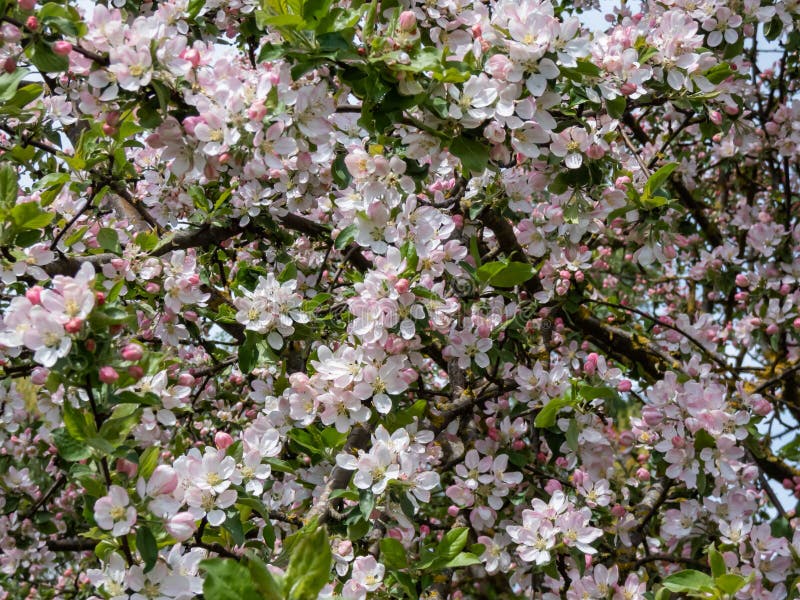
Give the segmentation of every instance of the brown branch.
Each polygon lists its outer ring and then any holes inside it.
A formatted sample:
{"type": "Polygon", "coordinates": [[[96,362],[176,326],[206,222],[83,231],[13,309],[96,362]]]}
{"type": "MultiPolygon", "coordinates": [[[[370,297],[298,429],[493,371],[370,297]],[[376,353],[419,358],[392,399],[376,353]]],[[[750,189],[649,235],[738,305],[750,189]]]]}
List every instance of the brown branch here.
{"type": "MultiPolygon", "coordinates": [[[[331,517],[331,496],[333,492],[347,487],[354,472],[340,467],[336,465],[332,470],[323,492],[308,512],[304,520],[310,522],[317,518],[320,525],[327,523],[331,517]]],[[[370,424],[358,425],[352,429],[343,448],[343,452],[347,453],[366,448],[370,438],[370,424]]]]}
{"type": "MultiPolygon", "coordinates": [[[[684,206],[688,208],[696,222],[705,234],[708,241],[714,246],[718,246],[722,245],[723,241],[721,234],[716,224],[709,221],[705,214],[703,205],[695,199],[691,193],[681,180],[679,176],[674,175],[669,179],[672,187],[684,206]]],[[[631,131],[636,139],[641,143],[646,144],[652,144],[651,140],[630,112],[626,112],[623,116],[622,121],[631,131]]]]}
{"type": "Polygon", "coordinates": [[[639,504],[634,508],[634,515],[636,519],[636,523],[630,539],[635,547],[644,540],[646,527],[657,511],[666,500],[673,481],[667,478],[663,478],[650,487],[639,504]]]}
{"type": "Polygon", "coordinates": [[[30,509],[26,512],[22,518],[24,519],[33,517],[38,510],[52,497],[59,488],[65,484],[67,480],[66,476],[62,472],[46,493],[42,494],[30,509]]]}
{"type": "Polygon", "coordinates": [[[588,302],[634,313],[651,321],[662,327],[675,331],[687,339],[698,348],[724,370],[731,370],[725,361],[706,348],[696,339],[691,335],[685,332],[679,328],[664,321],[657,317],[635,308],[599,300],[589,299],[585,300],[588,302]]]}
{"type": "Polygon", "coordinates": [[[630,570],[634,571],[646,564],[652,562],[666,562],[683,564],[696,567],[700,569],[708,567],[700,561],[695,559],[682,557],[674,555],[660,554],[653,554],[639,559],[635,562],[630,570]]]}
{"type": "Polygon", "coordinates": [[[762,392],[770,388],[779,383],[788,376],[800,369],[800,363],[798,363],[784,370],[778,375],[766,381],[757,387],[752,393],[757,394],[762,392]]]}
{"type": "Polygon", "coordinates": [[[86,552],[93,551],[97,545],[97,541],[86,538],[70,538],[66,539],[62,539],[50,540],[46,542],[46,547],[50,550],[58,552],[86,552]]]}

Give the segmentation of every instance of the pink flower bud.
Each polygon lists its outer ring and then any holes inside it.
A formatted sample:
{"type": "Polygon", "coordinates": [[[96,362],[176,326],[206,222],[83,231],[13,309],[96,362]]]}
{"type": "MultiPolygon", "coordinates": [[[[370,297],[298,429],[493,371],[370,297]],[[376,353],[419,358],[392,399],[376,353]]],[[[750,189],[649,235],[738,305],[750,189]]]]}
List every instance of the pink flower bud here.
{"type": "Polygon", "coordinates": [[[454,505],[450,505],[447,510],[448,515],[452,517],[456,517],[459,513],[460,511],[459,507],[454,505]]]}
{"type": "Polygon", "coordinates": [[[185,118],[182,122],[184,128],[186,132],[190,135],[194,135],[195,131],[195,127],[199,124],[204,122],[203,118],[199,116],[190,116],[185,118]]]}
{"type": "Polygon", "coordinates": [[[624,379],[618,383],[617,388],[619,392],[629,392],[632,388],[632,384],[630,380],[624,379]]]}
{"type": "Polygon", "coordinates": [[[45,384],[50,372],[49,369],[42,367],[35,367],[32,372],[31,377],[31,382],[37,385],[41,385],[45,384]]]}
{"type": "Polygon", "coordinates": [[[195,49],[186,49],[181,53],[181,57],[191,63],[194,68],[199,67],[201,60],[201,56],[199,52],[195,49]]]}
{"type": "Polygon", "coordinates": [[[619,504],[615,504],[611,509],[611,513],[615,516],[619,518],[621,518],[625,515],[627,511],[626,510],[623,506],[619,504]]]}
{"type": "Polygon", "coordinates": [[[722,124],[723,118],[722,114],[718,111],[714,110],[709,113],[709,118],[713,124],[717,125],[718,126],[722,124]]]}
{"type": "Polygon", "coordinates": [[[103,292],[99,291],[95,293],[95,295],[96,301],[99,306],[101,306],[105,304],[106,300],[106,294],[103,292]]]}
{"type": "Polygon", "coordinates": [[[581,486],[587,481],[588,477],[586,473],[580,469],[576,469],[573,474],[573,481],[576,486],[581,486]]]}
{"type": "Polygon", "coordinates": [[[138,465],[126,459],[121,458],[116,461],[115,467],[118,472],[124,474],[130,478],[135,477],[138,471],[138,465]]]}
{"type": "Polygon", "coordinates": [[[131,343],[125,346],[121,351],[121,355],[124,360],[134,362],[140,360],[143,356],[143,350],[141,346],[137,344],[131,343]]]}
{"type": "Polygon", "coordinates": [[[190,387],[194,385],[196,379],[191,374],[187,373],[181,373],[177,379],[179,385],[190,387]]]}
{"type": "Polygon", "coordinates": [[[54,53],[58,55],[65,56],[69,55],[72,50],[72,44],[67,41],[61,40],[53,43],[52,48],[54,53]]]}
{"type": "Polygon", "coordinates": [[[597,160],[602,159],[606,152],[604,148],[598,144],[593,143],[589,147],[586,152],[587,156],[592,159],[597,160]]]}
{"type": "Polygon", "coordinates": [[[395,291],[399,294],[404,294],[408,292],[410,288],[410,284],[409,280],[405,278],[400,278],[394,285],[395,291]]]}
{"type": "Polygon", "coordinates": [[[94,352],[96,348],[96,343],[94,339],[90,338],[85,341],[85,346],[86,350],[90,352],[94,352]]]}
{"type": "Polygon", "coordinates": [[[407,32],[413,32],[415,29],[417,24],[417,20],[414,12],[410,11],[403,11],[398,18],[398,27],[400,31],[407,32]]]}
{"type": "Polygon", "coordinates": [[[171,494],[177,488],[179,481],[177,473],[173,468],[167,465],[158,465],[154,470],[147,484],[147,494],[152,497],[160,495],[171,494]]]}
{"type": "Polygon", "coordinates": [[[563,491],[563,487],[560,482],[554,479],[549,479],[545,485],[544,489],[547,493],[552,495],[557,491],[563,491]]]}
{"type": "Polygon", "coordinates": [[[480,325],[477,329],[477,333],[480,338],[486,338],[490,337],[492,330],[491,326],[485,323],[480,325]]]}
{"type": "Polygon", "coordinates": [[[100,368],[99,373],[99,378],[101,382],[108,384],[112,384],[119,379],[119,375],[113,367],[109,366],[105,366],[100,368]]]}
{"type": "Polygon", "coordinates": [[[165,528],[168,533],[179,542],[183,542],[190,538],[194,533],[196,529],[195,519],[191,513],[187,512],[180,512],[169,519],[165,524],[165,528]]]}
{"type": "Polygon", "coordinates": [[[5,59],[3,65],[3,69],[5,72],[10,74],[15,72],[17,67],[17,60],[13,57],[9,57],[5,59]]]}
{"type": "Polygon", "coordinates": [[[650,471],[643,467],[640,467],[636,472],[636,478],[640,480],[641,481],[648,481],[650,478],[650,471]]]}
{"type": "Polygon", "coordinates": [[[632,431],[628,430],[625,430],[619,433],[619,443],[624,446],[628,447],[633,445],[635,441],[635,437],[632,431]]]}
{"type": "Polygon", "coordinates": [[[735,280],[736,285],[743,288],[749,286],[749,282],[747,277],[744,274],[740,273],[736,275],[735,280]]]}
{"type": "Polygon", "coordinates": [[[145,291],[150,294],[155,294],[159,292],[160,290],[160,285],[154,282],[148,282],[145,286],[145,291]]]}
{"type": "Polygon", "coordinates": [[[629,96],[635,93],[637,89],[636,84],[631,82],[624,82],[620,87],[620,92],[625,96],[629,96]]]}
{"type": "Polygon", "coordinates": [[[620,176],[615,179],[615,187],[620,190],[625,190],[627,186],[631,181],[630,177],[626,176],[620,176]]]}
{"type": "Polygon", "coordinates": [[[338,545],[337,549],[337,553],[341,556],[346,556],[350,554],[353,548],[352,541],[348,540],[342,540],[338,545]]]}
{"type": "Polygon", "coordinates": [[[214,438],[215,444],[218,449],[223,450],[227,448],[232,445],[234,441],[232,437],[228,433],[224,432],[217,432],[214,438]]]}
{"type": "Polygon", "coordinates": [[[451,219],[453,223],[456,228],[462,228],[464,223],[464,219],[462,215],[452,215],[451,219]]]}
{"type": "Polygon", "coordinates": [[[773,323],[769,325],[766,329],[766,333],[769,335],[775,335],[779,333],[780,329],[778,325],[773,323]]]}
{"type": "Polygon", "coordinates": [[[130,365],[127,370],[128,374],[134,379],[138,381],[140,379],[144,376],[144,371],[142,367],[138,365],[130,365]]]}
{"type": "Polygon", "coordinates": [[[650,406],[644,406],[641,412],[642,418],[648,426],[653,427],[662,422],[663,416],[660,410],[654,407],[650,406]]]}
{"type": "Polygon", "coordinates": [[[410,384],[418,380],[419,374],[415,369],[411,368],[407,368],[400,371],[400,377],[405,383],[410,384]]]}
{"type": "Polygon", "coordinates": [[[430,528],[428,525],[422,524],[419,528],[421,538],[422,537],[424,537],[430,534],[430,528]]]}
{"type": "Polygon", "coordinates": [[[25,20],[25,25],[29,30],[34,31],[39,28],[39,22],[36,16],[31,15],[25,20]]]}
{"type": "Polygon", "coordinates": [[[19,0],[18,3],[19,8],[26,11],[29,11],[34,9],[36,5],[36,0],[19,0]]]}
{"type": "Polygon", "coordinates": [[[524,450],[526,446],[526,442],[523,440],[519,439],[512,441],[512,449],[518,452],[524,450]]]}
{"type": "Polygon", "coordinates": [[[772,403],[764,398],[760,398],[754,402],[753,410],[757,415],[764,416],[768,415],[773,409],[772,403]]]}
{"type": "Polygon", "coordinates": [[[81,329],[83,324],[83,320],[77,317],[73,317],[67,321],[67,322],[64,326],[65,332],[72,334],[78,333],[81,329]]]}
{"type": "Polygon", "coordinates": [[[41,293],[44,289],[42,287],[37,285],[27,290],[25,294],[27,299],[31,302],[31,304],[37,305],[41,303],[41,293]]]}

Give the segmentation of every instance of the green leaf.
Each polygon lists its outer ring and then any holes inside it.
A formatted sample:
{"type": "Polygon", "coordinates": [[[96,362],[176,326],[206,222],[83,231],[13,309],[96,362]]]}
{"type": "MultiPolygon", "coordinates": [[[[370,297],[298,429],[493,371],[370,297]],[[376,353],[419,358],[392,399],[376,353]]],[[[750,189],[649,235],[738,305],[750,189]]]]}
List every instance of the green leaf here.
{"type": "Polygon", "coordinates": [[[746,585],[747,581],[743,576],[736,574],[724,574],[717,577],[714,582],[718,588],[727,594],[732,595],[736,594],[740,589],[746,585]]]}
{"type": "Polygon", "coordinates": [[[273,61],[282,57],[283,57],[287,49],[285,46],[281,45],[264,44],[261,49],[258,56],[258,62],[273,61]]]}
{"type": "Polygon", "coordinates": [[[67,57],[56,54],[48,43],[40,40],[33,45],[30,54],[31,61],[41,72],[46,73],[62,72],[67,70],[69,66],[69,61],[67,57]]]}
{"type": "Polygon", "coordinates": [[[460,160],[464,169],[476,174],[482,174],[488,166],[489,160],[489,149],[488,145],[478,141],[466,138],[462,136],[454,140],[449,147],[449,151],[460,160]]]}
{"type": "Polygon", "coordinates": [[[117,446],[123,442],[134,427],[139,424],[141,416],[141,409],[135,404],[120,404],[114,410],[111,417],[103,423],[98,434],[113,446],[117,446]]]}
{"type": "Polygon", "coordinates": [[[71,438],[80,442],[86,442],[88,438],[94,434],[93,428],[88,424],[87,415],[81,410],[72,406],[70,402],[65,400],[63,404],[63,418],[66,431],[71,438]]]}
{"type": "Polygon", "coordinates": [[[503,269],[493,275],[488,281],[491,286],[499,288],[512,288],[529,280],[534,276],[533,267],[527,263],[512,261],[504,265],[503,269]]]}
{"type": "Polygon", "coordinates": [[[469,528],[465,527],[459,527],[448,531],[443,537],[437,549],[440,554],[448,558],[453,558],[465,547],[468,537],[469,528]]]}
{"type": "Polygon", "coordinates": [[[42,85],[33,83],[25,86],[19,89],[13,97],[13,98],[6,103],[6,107],[15,107],[21,109],[28,105],[40,96],[43,91],[42,85]]]}
{"type": "Polygon", "coordinates": [[[623,95],[619,95],[612,100],[606,100],[606,106],[608,110],[609,115],[615,119],[621,119],[626,109],[627,103],[626,99],[623,95]]]}
{"type": "Polygon", "coordinates": [[[78,36],[80,20],[78,14],[73,8],[63,6],[55,2],[47,2],[38,11],[38,17],[41,23],[57,30],[70,36],[78,36]]]}
{"type": "Polygon", "coordinates": [[[154,535],[147,526],[141,525],[138,529],[136,535],[136,546],[144,562],[144,572],[147,573],[155,566],[158,558],[158,547],[154,535]]]}
{"type": "Polygon", "coordinates": [[[16,202],[18,194],[18,176],[16,171],[9,163],[0,164],[0,206],[5,207],[13,207],[16,202]]]}
{"type": "Polygon", "coordinates": [[[155,249],[159,242],[159,237],[157,233],[153,232],[139,232],[134,239],[136,244],[145,252],[149,252],[155,249]]]}
{"type": "Polygon", "coordinates": [[[685,592],[700,591],[706,588],[714,588],[714,581],[710,575],[696,570],[688,569],[673,574],[664,579],[663,584],[665,588],[675,592],[685,592]]]}
{"type": "Polygon", "coordinates": [[[242,372],[246,374],[251,372],[256,367],[258,359],[257,339],[254,333],[247,332],[245,340],[240,346],[238,350],[238,364],[242,372]]]}
{"type": "Polygon", "coordinates": [[[476,275],[479,280],[484,283],[488,283],[491,279],[502,271],[506,264],[502,262],[490,262],[484,264],[476,270],[476,275]]]}
{"type": "Polygon", "coordinates": [[[346,166],[344,160],[346,153],[342,152],[338,152],[331,166],[331,174],[334,182],[340,189],[344,189],[348,187],[352,180],[352,176],[346,166]]]}
{"type": "Polygon", "coordinates": [[[16,93],[19,84],[29,73],[28,69],[18,68],[12,73],[7,73],[3,72],[0,76],[0,101],[5,102],[13,98],[16,93]]]}
{"type": "Polygon", "coordinates": [[[657,190],[663,185],[679,165],[675,161],[664,165],[650,176],[645,184],[643,191],[643,199],[652,197],[656,190],[657,190]]]}
{"type": "Polygon", "coordinates": [[[469,552],[461,552],[442,566],[445,568],[455,568],[469,566],[482,563],[479,557],[469,552]]]}
{"type": "Polygon", "coordinates": [[[59,455],[61,458],[69,462],[74,462],[87,459],[91,456],[91,448],[83,442],[76,440],[70,436],[64,428],[60,428],[53,431],[53,439],[59,455]]]}
{"type": "Polygon", "coordinates": [[[121,252],[121,248],[117,231],[111,228],[101,228],[98,232],[96,237],[99,245],[104,249],[115,254],[121,252]]]}
{"type": "Polygon", "coordinates": [[[534,426],[538,428],[548,428],[555,425],[558,412],[563,408],[574,404],[573,398],[569,394],[562,397],[550,400],[541,410],[536,416],[534,420],[534,426]]]}
{"type": "Polygon", "coordinates": [[[578,453],[578,447],[579,429],[576,419],[570,419],[569,425],[565,435],[567,445],[573,452],[578,453]]]}
{"type": "Polygon", "coordinates": [[[158,464],[158,461],[161,450],[158,446],[150,446],[142,452],[139,458],[138,467],[138,472],[140,476],[147,480],[152,474],[158,464]]]}
{"type": "Polygon", "coordinates": [[[40,229],[46,227],[54,218],[56,214],[41,210],[37,202],[26,202],[15,206],[11,209],[11,216],[15,224],[22,229],[40,229]]]}
{"type": "Polygon", "coordinates": [[[249,569],[234,559],[213,558],[202,561],[199,566],[208,573],[203,586],[203,595],[208,600],[261,600],[261,596],[254,582],[249,569]]]}
{"type": "Polygon", "coordinates": [[[362,515],[365,520],[369,520],[375,505],[375,498],[373,493],[369,490],[360,490],[359,495],[359,508],[362,515]]]}
{"type": "Polygon", "coordinates": [[[205,0],[189,0],[187,8],[187,13],[190,19],[195,19],[203,8],[205,4],[205,0]]]}
{"type": "Polygon", "coordinates": [[[352,224],[341,230],[335,241],[334,246],[337,250],[341,250],[347,247],[348,244],[354,240],[357,232],[358,228],[356,224],[352,224]]]}
{"type": "Polygon", "coordinates": [[[403,569],[408,567],[407,551],[399,541],[393,538],[385,537],[380,542],[381,560],[387,567],[395,569],[403,569]]]}
{"type": "Polygon", "coordinates": [[[261,594],[263,600],[283,600],[284,596],[282,586],[282,582],[273,575],[262,561],[258,557],[253,554],[248,561],[248,568],[253,581],[261,594]]]}
{"type": "Polygon", "coordinates": [[[726,573],[727,569],[722,554],[717,550],[713,544],[709,547],[708,554],[709,562],[713,576],[718,578],[726,573]]]}
{"type": "Polygon", "coordinates": [[[243,527],[238,513],[229,516],[223,524],[223,528],[230,534],[236,546],[243,546],[245,541],[243,527]]]}
{"type": "Polygon", "coordinates": [[[333,559],[327,532],[323,526],[312,530],[301,531],[292,547],[288,566],[285,577],[285,582],[288,600],[316,600],[321,589],[327,584],[333,563],[333,559]]]}

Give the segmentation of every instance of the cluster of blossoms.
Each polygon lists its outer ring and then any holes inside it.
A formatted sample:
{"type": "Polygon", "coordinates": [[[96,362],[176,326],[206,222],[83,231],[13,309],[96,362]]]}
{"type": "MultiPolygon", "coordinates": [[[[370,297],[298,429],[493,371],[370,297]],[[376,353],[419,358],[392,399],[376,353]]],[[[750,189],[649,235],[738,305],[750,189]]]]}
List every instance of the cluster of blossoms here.
{"type": "Polygon", "coordinates": [[[28,290],[25,295],[13,298],[2,320],[2,331],[0,335],[0,342],[12,355],[16,355],[24,348],[32,351],[34,360],[44,367],[52,367],[58,360],[68,354],[72,346],[72,336],[82,331],[85,321],[95,305],[96,297],[91,287],[95,274],[93,267],[87,262],[75,277],[56,276],[53,280],[53,287],[46,289],[36,286],[28,290]]]}
{"type": "Polygon", "coordinates": [[[414,432],[413,439],[405,428],[401,428],[391,434],[380,425],[373,435],[373,441],[369,452],[360,452],[358,457],[345,454],[337,455],[336,464],[346,470],[355,471],[353,482],[357,488],[371,491],[378,495],[383,493],[389,484],[395,482],[408,494],[412,494],[422,502],[430,501],[431,491],[439,486],[439,474],[431,470],[426,445],[433,441],[433,433],[429,431],[414,432]]]}
{"type": "Polygon", "coordinates": [[[242,297],[234,299],[233,304],[238,310],[235,318],[247,329],[262,334],[266,334],[266,339],[273,348],[280,349],[283,344],[284,337],[290,336],[294,331],[293,323],[305,323],[309,322],[309,316],[300,309],[303,297],[294,291],[298,282],[290,280],[280,284],[271,272],[266,277],[260,277],[257,285],[252,292],[245,291],[242,297]]]}

